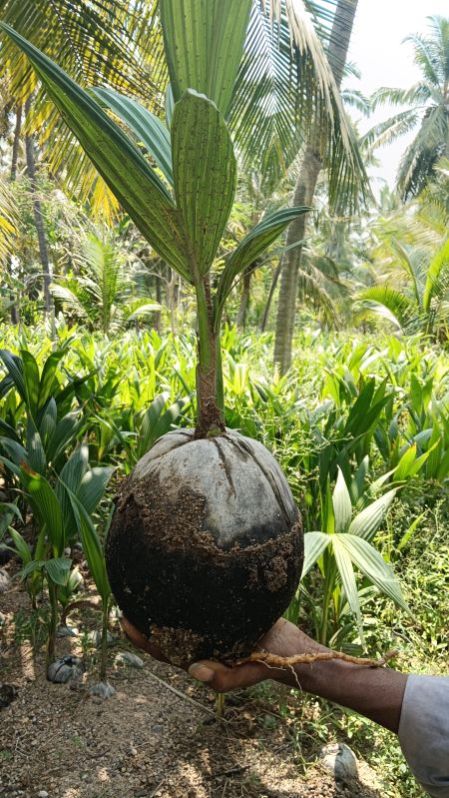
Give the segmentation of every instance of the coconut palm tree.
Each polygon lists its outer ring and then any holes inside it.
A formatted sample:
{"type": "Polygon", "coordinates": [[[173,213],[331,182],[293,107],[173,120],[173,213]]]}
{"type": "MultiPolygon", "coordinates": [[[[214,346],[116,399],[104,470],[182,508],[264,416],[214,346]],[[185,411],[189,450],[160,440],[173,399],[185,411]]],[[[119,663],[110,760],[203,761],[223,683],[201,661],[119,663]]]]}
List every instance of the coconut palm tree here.
{"type": "Polygon", "coordinates": [[[409,89],[391,88],[381,88],[375,94],[373,99],[374,105],[388,103],[392,105],[406,107],[384,122],[376,126],[366,136],[377,147],[382,146],[413,130],[417,131],[412,143],[408,146],[401,161],[397,178],[398,188],[403,198],[407,199],[417,195],[424,189],[430,179],[435,178],[435,167],[442,156],[449,157],[449,19],[433,15],[429,20],[429,34],[425,36],[418,34],[408,37],[405,41],[412,43],[414,48],[414,60],[421,72],[421,79],[409,89]]]}
{"type": "MultiPolygon", "coordinates": [[[[153,15],[157,0],[79,0],[75,3],[68,0],[0,0],[0,19],[13,27],[50,55],[58,58],[58,63],[82,84],[101,83],[124,91],[145,94],[146,103],[160,107],[160,91],[150,71],[153,62],[162,46],[160,38],[149,34],[154,22],[153,15]]],[[[93,208],[110,217],[117,204],[71,134],[42,91],[38,91],[38,81],[28,62],[12,47],[7,37],[2,37],[0,60],[0,72],[7,77],[13,102],[21,109],[33,97],[31,112],[22,121],[30,140],[33,132],[39,132],[39,143],[51,173],[57,174],[83,202],[89,197],[93,208]]]]}
{"type": "Polygon", "coordinates": [[[449,227],[449,158],[443,158],[434,166],[435,177],[425,188],[419,196],[420,214],[421,218],[433,229],[442,236],[449,227]]]}
{"type": "Polygon", "coordinates": [[[2,176],[0,180],[0,269],[5,267],[9,272],[9,254],[11,251],[14,237],[17,231],[16,228],[18,212],[14,195],[9,185],[2,176]]]}
{"type": "MultiPolygon", "coordinates": [[[[328,23],[332,10],[333,0],[252,0],[244,54],[234,77],[228,112],[229,122],[246,168],[251,163],[273,184],[282,177],[303,144],[312,121],[322,132],[324,146],[322,155],[331,176],[331,191],[335,197],[343,186],[351,186],[353,195],[358,194],[363,168],[355,146],[351,140],[335,83],[320,37],[328,36],[328,23]]],[[[133,96],[158,116],[163,116],[163,97],[168,85],[170,65],[165,61],[160,21],[160,4],[154,0],[82,0],[74,5],[70,0],[0,0],[0,18],[57,61],[81,86],[105,85],[133,96]]],[[[61,175],[78,195],[94,197],[97,204],[113,203],[112,197],[51,104],[45,101],[44,91],[35,105],[34,121],[44,131],[41,138],[50,145],[46,155],[51,170],[61,175]]],[[[13,78],[13,89],[23,102],[36,85],[36,78],[25,59],[4,38],[0,66],[13,78]]],[[[232,30],[224,31],[225,41],[232,47],[232,30]]],[[[180,0],[180,12],[186,4],[186,0],[180,0]]]]}
{"type": "Polygon", "coordinates": [[[94,329],[100,328],[105,335],[115,332],[126,323],[160,310],[160,305],[144,294],[138,283],[139,271],[131,269],[129,261],[116,240],[111,236],[107,237],[91,233],[85,240],[77,265],[79,274],[65,277],[54,281],[51,287],[52,294],[73,316],[94,329]]]}
{"type": "MultiPolygon", "coordinates": [[[[299,277],[302,254],[302,243],[306,235],[307,216],[303,215],[295,220],[290,226],[287,236],[287,254],[281,265],[281,282],[276,323],[275,362],[283,374],[287,371],[291,363],[299,277]]],[[[304,148],[301,166],[293,197],[293,205],[311,206],[321,170],[326,165],[324,155],[326,144],[320,126],[312,125],[304,148]]],[[[336,86],[340,87],[343,76],[358,0],[339,0],[336,8],[327,51],[336,86]]],[[[331,188],[333,180],[331,175],[329,181],[331,188]]]]}
{"type": "Polygon", "coordinates": [[[430,253],[429,247],[405,245],[394,239],[390,240],[388,257],[383,261],[383,278],[378,274],[378,282],[359,294],[359,300],[362,311],[376,314],[389,322],[402,332],[422,332],[428,336],[443,335],[447,339],[447,313],[449,305],[449,240],[446,233],[436,250],[430,253]]]}

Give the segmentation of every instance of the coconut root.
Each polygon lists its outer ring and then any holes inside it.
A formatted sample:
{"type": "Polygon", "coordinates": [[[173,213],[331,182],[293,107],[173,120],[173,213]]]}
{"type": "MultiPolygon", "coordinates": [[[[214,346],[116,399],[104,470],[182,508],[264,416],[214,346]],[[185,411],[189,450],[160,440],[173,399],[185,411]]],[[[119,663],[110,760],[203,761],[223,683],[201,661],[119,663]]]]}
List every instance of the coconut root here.
{"type": "Polygon", "coordinates": [[[342,652],[334,651],[302,654],[289,657],[283,657],[267,652],[255,652],[245,659],[238,662],[237,664],[245,664],[251,662],[257,662],[262,663],[272,668],[283,668],[290,669],[299,664],[312,664],[316,662],[338,660],[361,666],[373,668],[382,667],[399,654],[397,650],[388,651],[381,659],[370,659],[351,656],[342,652]]]}

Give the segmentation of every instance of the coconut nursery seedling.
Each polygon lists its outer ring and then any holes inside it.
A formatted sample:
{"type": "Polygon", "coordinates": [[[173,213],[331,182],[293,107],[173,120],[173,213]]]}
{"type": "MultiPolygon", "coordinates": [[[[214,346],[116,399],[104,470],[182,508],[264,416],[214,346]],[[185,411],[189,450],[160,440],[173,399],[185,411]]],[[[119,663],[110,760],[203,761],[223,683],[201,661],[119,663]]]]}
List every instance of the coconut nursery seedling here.
{"type": "Polygon", "coordinates": [[[238,245],[221,268],[212,268],[234,202],[237,174],[236,156],[226,117],[241,59],[252,0],[209,1],[207,15],[197,0],[160,0],[160,16],[171,83],[166,125],[134,100],[104,88],[87,93],[47,57],[5,24],[2,28],[27,55],[49,95],[101,175],[156,252],[192,287],[196,295],[198,348],[196,429],[170,432],[158,440],[123,485],[107,540],[106,557],[110,583],[117,602],[131,623],[156,642],[167,657],[178,665],[200,657],[218,657],[230,660],[248,655],[262,636],[287,607],[297,587],[302,567],[303,541],[301,521],[288,484],[278,464],[262,444],[225,428],[220,348],[220,325],[225,303],[239,274],[256,261],[304,208],[289,208],[267,215],[238,245]],[[133,140],[110,118],[108,108],[129,128],[133,140]]]}

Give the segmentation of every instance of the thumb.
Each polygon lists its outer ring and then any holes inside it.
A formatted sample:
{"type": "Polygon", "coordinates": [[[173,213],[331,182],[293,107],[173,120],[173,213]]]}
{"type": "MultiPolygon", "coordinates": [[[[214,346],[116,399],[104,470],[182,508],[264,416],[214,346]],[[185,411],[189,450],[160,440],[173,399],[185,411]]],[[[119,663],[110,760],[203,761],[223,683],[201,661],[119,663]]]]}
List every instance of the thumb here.
{"type": "Polygon", "coordinates": [[[217,662],[205,660],[192,664],[189,668],[189,674],[194,678],[209,685],[213,689],[218,692],[227,692],[239,688],[243,688],[251,686],[269,677],[268,671],[262,663],[249,663],[233,667],[229,667],[217,662]]]}
{"type": "Polygon", "coordinates": [[[197,680],[207,683],[211,682],[214,678],[217,665],[220,669],[226,667],[217,663],[206,661],[201,661],[192,664],[189,666],[188,671],[191,676],[197,680]]]}
{"type": "Polygon", "coordinates": [[[227,673],[232,671],[232,669],[227,667],[220,662],[215,662],[212,660],[203,660],[200,662],[194,662],[189,668],[189,675],[201,682],[212,682],[217,676],[226,678],[227,673]]]}

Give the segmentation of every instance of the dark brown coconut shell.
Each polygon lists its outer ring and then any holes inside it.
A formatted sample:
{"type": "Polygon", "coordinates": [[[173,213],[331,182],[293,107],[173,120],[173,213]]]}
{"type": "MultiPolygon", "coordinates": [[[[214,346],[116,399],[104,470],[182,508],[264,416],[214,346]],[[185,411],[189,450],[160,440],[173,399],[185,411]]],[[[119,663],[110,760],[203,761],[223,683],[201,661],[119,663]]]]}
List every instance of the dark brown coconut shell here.
{"type": "Polygon", "coordinates": [[[131,476],[124,484],[107,540],[106,553],[108,574],[115,598],[129,621],[156,643],[173,663],[182,664],[201,658],[235,659],[250,654],[257,642],[289,605],[299,582],[303,559],[303,540],[301,519],[282,471],[264,446],[233,431],[212,439],[195,439],[192,432],[184,430],[167,434],[140,460],[131,476]]]}

